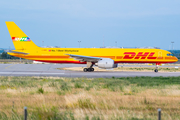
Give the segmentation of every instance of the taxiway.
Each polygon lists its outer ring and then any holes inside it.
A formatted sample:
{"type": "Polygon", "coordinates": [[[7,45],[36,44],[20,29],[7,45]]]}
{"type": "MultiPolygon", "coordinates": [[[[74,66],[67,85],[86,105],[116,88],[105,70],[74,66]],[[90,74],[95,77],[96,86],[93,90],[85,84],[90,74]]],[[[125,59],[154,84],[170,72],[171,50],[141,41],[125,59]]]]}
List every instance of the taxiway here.
{"type": "MultiPolygon", "coordinates": [[[[180,76],[180,72],[160,72],[156,73],[152,72],[138,72],[118,71],[96,71],[92,72],[74,71],[60,70],[56,68],[73,67],[85,67],[85,65],[67,64],[0,64],[0,76],[44,76],[63,77],[81,77],[94,78],[119,77],[126,77],[145,76],[149,76],[153,77],[157,76],[161,76],[165,77],[170,76],[180,76]]],[[[127,65],[128,67],[132,66],[134,67],[139,65],[127,65]]],[[[173,65],[171,66],[160,66],[163,67],[174,67],[173,65]]],[[[146,67],[148,66],[143,66],[146,67]]]]}

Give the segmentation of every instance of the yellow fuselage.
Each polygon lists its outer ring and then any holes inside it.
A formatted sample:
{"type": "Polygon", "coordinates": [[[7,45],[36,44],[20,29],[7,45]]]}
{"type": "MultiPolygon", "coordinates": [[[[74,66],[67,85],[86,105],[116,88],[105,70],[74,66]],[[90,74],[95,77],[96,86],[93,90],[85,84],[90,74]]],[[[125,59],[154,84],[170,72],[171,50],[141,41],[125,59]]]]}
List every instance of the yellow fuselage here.
{"type": "Polygon", "coordinates": [[[44,62],[57,63],[73,63],[84,64],[87,62],[81,62],[72,58],[71,59],[69,55],[66,54],[71,54],[78,55],[95,57],[108,58],[109,58],[113,59],[115,63],[172,63],[177,61],[178,60],[177,58],[172,56],[168,56],[169,52],[165,50],[157,49],[130,49],[124,48],[126,49],[120,48],[42,48],[38,47],[38,48],[27,50],[23,50],[20,52],[25,52],[30,54],[26,55],[10,53],[9,54],[14,56],[32,60],[40,61],[44,62]]]}

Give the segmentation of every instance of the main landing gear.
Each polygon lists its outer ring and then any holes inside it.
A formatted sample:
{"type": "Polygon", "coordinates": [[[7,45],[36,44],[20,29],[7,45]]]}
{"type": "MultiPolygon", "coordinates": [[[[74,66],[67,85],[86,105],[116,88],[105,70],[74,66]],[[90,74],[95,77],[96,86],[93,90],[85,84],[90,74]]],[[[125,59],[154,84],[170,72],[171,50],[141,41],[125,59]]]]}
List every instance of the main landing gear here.
{"type": "Polygon", "coordinates": [[[86,72],[93,72],[94,70],[94,68],[84,68],[83,71],[86,72]]]}
{"type": "Polygon", "coordinates": [[[93,67],[93,63],[91,62],[87,62],[87,68],[84,68],[83,71],[86,72],[93,72],[94,70],[95,69],[91,67],[93,67]]]}

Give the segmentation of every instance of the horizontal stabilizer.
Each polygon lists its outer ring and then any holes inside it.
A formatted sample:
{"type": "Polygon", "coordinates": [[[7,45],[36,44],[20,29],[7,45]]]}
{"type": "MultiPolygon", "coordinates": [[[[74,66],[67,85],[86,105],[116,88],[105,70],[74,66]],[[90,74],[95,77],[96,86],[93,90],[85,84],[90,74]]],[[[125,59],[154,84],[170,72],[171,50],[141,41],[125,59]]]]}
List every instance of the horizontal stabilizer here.
{"type": "Polygon", "coordinates": [[[10,53],[19,54],[28,55],[29,53],[22,52],[14,51],[7,51],[10,53]]]}

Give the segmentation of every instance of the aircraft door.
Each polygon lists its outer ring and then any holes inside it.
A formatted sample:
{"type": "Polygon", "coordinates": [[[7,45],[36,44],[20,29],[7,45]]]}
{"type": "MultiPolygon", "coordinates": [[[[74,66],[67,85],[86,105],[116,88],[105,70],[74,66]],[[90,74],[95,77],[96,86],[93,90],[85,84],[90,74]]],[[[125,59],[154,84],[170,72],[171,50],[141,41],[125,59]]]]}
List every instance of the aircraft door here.
{"type": "Polygon", "coordinates": [[[158,54],[158,59],[160,57],[161,59],[162,55],[162,51],[159,51],[158,54]]]}

